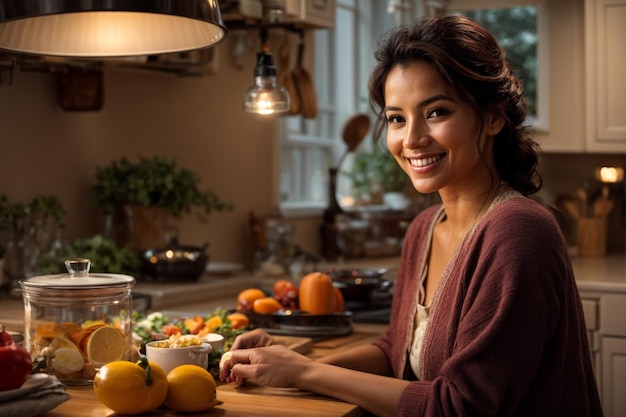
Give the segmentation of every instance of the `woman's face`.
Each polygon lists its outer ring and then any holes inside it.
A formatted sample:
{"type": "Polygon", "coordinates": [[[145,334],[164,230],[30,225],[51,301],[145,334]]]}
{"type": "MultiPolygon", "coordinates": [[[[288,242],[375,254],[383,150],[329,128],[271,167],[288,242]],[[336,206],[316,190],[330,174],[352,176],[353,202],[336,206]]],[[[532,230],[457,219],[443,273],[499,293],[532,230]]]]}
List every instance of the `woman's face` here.
{"type": "MultiPolygon", "coordinates": [[[[486,133],[479,134],[480,120],[472,108],[458,97],[429,65],[419,62],[406,67],[396,66],[388,74],[384,88],[385,104],[384,112],[387,120],[387,144],[390,151],[404,171],[408,174],[414,187],[421,193],[432,193],[443,189],[453,192],[469,189],[484,190],[485,181],[491,181],[489,171],[481,157],[481,152],[495,172],[491,158],[492,152],[491,145],[493,138],[487,139],[486,133]]],[[[487,119],[483,131],[488,131],[491,127],[487,119]]]]}

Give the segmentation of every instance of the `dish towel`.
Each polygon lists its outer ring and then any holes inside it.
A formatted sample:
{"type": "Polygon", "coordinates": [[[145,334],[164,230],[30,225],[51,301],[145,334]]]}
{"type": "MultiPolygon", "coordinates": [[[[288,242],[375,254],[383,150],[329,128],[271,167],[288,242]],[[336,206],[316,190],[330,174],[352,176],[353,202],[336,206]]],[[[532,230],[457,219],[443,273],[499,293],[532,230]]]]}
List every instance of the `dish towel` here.
{"type": "Polygon", "coordinates": [[[65,387],[55,376],[50,375],[48,381],[21,396],[0,404],[0,416],[5,417],[32,417],[41,415],[55,408],[62,403],[70,399],[70,395],[65,392],[65,387]]]}

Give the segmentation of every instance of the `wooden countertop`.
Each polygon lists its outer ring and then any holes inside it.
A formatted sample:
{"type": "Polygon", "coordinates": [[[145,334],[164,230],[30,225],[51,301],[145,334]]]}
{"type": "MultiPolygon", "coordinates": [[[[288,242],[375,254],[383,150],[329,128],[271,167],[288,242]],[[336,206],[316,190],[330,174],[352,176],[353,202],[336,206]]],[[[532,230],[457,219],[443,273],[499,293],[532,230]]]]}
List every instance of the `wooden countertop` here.
{"type": "MultiPolygon", "coordinates": [[[[237,387],[233,384],[218,386],[216,398],[224,403],[206,412],[192,414],[197,417],[276,417],[289,414],[289,410],[298,410],[296,415],[304,417],[347,416],[353,417],[368,415],[365,411],[353,405],[322,396],[300,392],[292,392],[254,386],[237,387]]],[[[96,399],[90,386],[67,389],[72,398],[45,415],[45,417],[110,417],[115,414],[96,399]]],[[[148,417],[180,417],[182,414],[159,409],[142,415],[148,417]]]]}
{"type": "MultiPolygon", "coordinates": [[[[353,417],[367,415],[365,411],[355,405],[310,393],[298,392],[261,387],[252,384],[241,387],[231,384],[220,384],[217,390],[217,399],[224,403],[207,412],[193,415],[200,417],[237,417],[264,416],[273,417],[285,415],[286,410],[298,409],[298,416],[324,417],[329,416],[349,416],[353,417]]],[[[115,414],[95,397],[91,386],[76,387],[68,386],[67,391],[72,398],[48,413],[44,417],[110,417],[115,414]]],[[[376,324],[355,323],[353,332],[349,335],[321,340],[313,343],[307,356],[317,358],[353,347],[373,340],[386,329],[386,325],[376,324]]],[[[0,321],[10,330],[23,332],[23,301],[0,296],[0,321]]],[[[181,416],[179,414],[160,409],[143,415],[147,417],[168,417],[181,416]]],[[[198,304],[198,308],[207,307],[198,304]]]]}
{"type": "MultiPolygon", "coordinates": [[[[216,397],[222,404],[207,412],[193,415],[199,417],[265,417],[274,417],[286,415],[286,410],[298,409],[298,416],[324,417],[347,416],[354,417],[368,415],[365,411],[358,406],[308,392],[267,388],[252,384],[238,387],[234,384],[222,384],[218,386],[216,397]]],[[[71,396],[70,400],[60,405],[44,416],[46,417],[112,417],[113,411],[103,405],[95,396],[91,386],[79,387],[68,386],[67,391],[71,396]]],[[[357,345],[370,342],[385,330],[386,326],[377,324],[355,324],[355,332],[346,336],[328,339],[314,343],[312,349],[307,355],[314,358],[323,356],[350,348],[357,345]]],[[[163,410],[156,410],[141,416],[152,417],[169,417],[180,416],[180,414],[163,410]]]]}

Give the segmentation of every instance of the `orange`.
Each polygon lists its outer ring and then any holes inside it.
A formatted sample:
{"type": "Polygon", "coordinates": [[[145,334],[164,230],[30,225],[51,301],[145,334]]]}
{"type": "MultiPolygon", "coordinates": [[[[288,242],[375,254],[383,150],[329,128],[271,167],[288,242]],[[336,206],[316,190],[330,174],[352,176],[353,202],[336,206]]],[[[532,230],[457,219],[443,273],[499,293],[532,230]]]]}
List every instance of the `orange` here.
{"type": "Polygon", "coordinates": [[[169,408],[176,411],[190,413],[206,411],[214,407],[219,402],[215,399],[216,393],[216,382],[210,373],[205,369],[199,366],[190,364],[178,366],[167,374],[168,390],[164,405],[169,408]]]}
{"type": "Polygon", "coordinates": [[[212,331],[213,330],[215,330],[223,325],[223,321],[221,317],[216,315],[211,317],[207,320],[205,324],[205,328],[207,328],[212,331]]]}
{"type": "Polygon", "coordinates": [[[114,327],[105,326],[98,328],[89,336],[85,350],[90,362],[97,363],[106,363],[122,359],[127,350],[127,344],[123,334],[114,327]]]}
{"type": "Polygon", "coordinates": [[[203,318],[199,316],[194,316],[196,317],[184,319],[184,324],[187,329],[188,329],[190,334],[197,335],[204,326],[204,322],[203,318]]]}
{"type": "Polygon", "coordinates": [[[241,313],[233,313],[226,316],[227,320],[231,322],[231,328],[237,330],[242,329],[249,325],[250,323],[249,319],[245,314],[241,313]]]}
{"type": "Polygon", "coordinates": [[[86,327],[84,327],[80,330],[72,334],[72,339],[81,351],[86,354],[86,345],[91,334],[96,330],[106,325],[103,323],[98,323],[96,324],[92,324],[86,327]]]}
{"type": "Polygon", "coordinates": [[[94,378],[93,387],[96,397],[105,405],[118,414],[142,414],[160,407],[167,396],[168,388],[167,376],[161,367],[149,361],[143,355],[137,363],[126,361],[113,361],[100,368],[94,378]]]}
{"type": "Polygon", "coordinates": [[[271,297],[263,297],[265,298],[260,298],[254,301],[253,306],[253,311],[258,314],[270,314],[278,311],[282,309],[283,307],[275,298],[271,297]]]}
{"type": "Polygon", "coordinates": [[[237,299],[237,309],[241,311],[252,311],[254,301],[258,299],[266,297],[265,293],[261,289],[252,288],[251,289],[247,289],[240,292],[237,299]]]}

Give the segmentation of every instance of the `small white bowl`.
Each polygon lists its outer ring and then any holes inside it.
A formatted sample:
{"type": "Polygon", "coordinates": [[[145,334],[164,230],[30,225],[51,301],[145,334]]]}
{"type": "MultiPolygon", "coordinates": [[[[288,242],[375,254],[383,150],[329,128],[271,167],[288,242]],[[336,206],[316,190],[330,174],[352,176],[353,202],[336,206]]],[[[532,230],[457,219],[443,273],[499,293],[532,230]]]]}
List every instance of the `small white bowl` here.
{"type": "Polygon", "coordinates": [[[208,343],[212,346],[212,350],[217,352],[218,351],[222,351],[224,343],[224,336],[220,334],[216,333],[208,333],[208,334],[202,337],[201,340],[206,343],[208,343]]]}
{"type": "Polygon", "coordinates": [[[209,359],[209,354],[212,350],[212,345],[206,342],[199,345],[183,347],[156,347],[156,345],[164,342],[160,341],[146,343],[146,355],[149,361],[153,362],[160,366],[164,371],[167,374],[176,367],[187,364],[195,364],[207,370],[209,359]]]}

